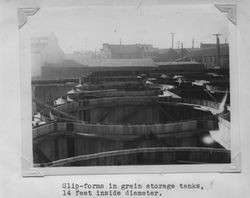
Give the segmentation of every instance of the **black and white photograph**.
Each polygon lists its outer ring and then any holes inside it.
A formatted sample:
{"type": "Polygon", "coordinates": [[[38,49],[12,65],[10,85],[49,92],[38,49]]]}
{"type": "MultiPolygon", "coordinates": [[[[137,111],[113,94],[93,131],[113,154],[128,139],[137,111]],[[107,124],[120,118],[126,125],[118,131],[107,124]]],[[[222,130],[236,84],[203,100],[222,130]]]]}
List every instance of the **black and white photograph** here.
{"type": "Polygon", "coordinates": [[[250,198],[250,160],[249,156],[250,100],[249,84],[250,68],[250,45],[249,38],[250,0],[244,0],[109,0],[0,0],[0,136],[0,197],[13,198],[92,198],[96,197],[119,198],[141,197],[146,198],[236,198],[250,198]]]}
{"type": "Polygon", "coordinates": [[[141,6],[135,7],[129,6],[45,7],[30,10],[30,16],[20,24],[20,41],[26,36],[30,42],[26,44],[29,51],[30,72],[29,87],[31,95],[30,101],[30,121],[29,125],[32,129],[32,159],[33,167],[83,167],[126,166],[130,167],[160,165],[191,165],[195,167],[204,164],[231,164],[230,98],[231,94],[230,83],[230,55],[231,45],[228,24],[233,22],[214,5],[187,5],[141,6]]]}

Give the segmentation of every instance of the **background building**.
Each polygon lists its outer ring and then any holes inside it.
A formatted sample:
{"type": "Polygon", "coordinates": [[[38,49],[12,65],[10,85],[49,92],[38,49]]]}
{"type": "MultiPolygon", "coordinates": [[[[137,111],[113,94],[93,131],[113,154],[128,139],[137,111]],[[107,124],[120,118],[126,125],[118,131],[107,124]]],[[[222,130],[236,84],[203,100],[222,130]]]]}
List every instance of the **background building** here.
{"type": "Polygon", "coordinates": [[[220,46],[219,65],[217,65],[216,56],[217,58],[217,51],[216,44],[201,44],[201,48],[197,49],[192,51],[184,57],[184,60],[190,61],[194,61],[199,62],[204,64],[206,69],[209,69],[217,67],[224,68],[229,68],[229,46],[227,45],[220,45],[220,46]],[[208,47],[211,46],[213,47],[208,47]]]}
{"type": "MultiPolygon", "coordinates": [[[[200,46],[200,48],[216,48],[217,44],[215,43],[202,43],[201,41],[200,46]]],[[[220,44],[220,47],[229,47],[229,44],[227,43],[224,43],[220,44]]]]}
{"type": "Polygon", "coordinates": [[[134,45],[120,45],[122,44],[117,45],[113,45],[105,43],[104,45],[103,43],[103,48],[102,50],[106,55],[107,58],[116,59],[128,59],[143,58],[143,50],[140,46],[134,45]]]}
{"type": "Polygon", "coordinates": [[[58,44],[58,41],[56,37],[52,32],[51,34],[43,36],[37,37],[33,37],[31,40],[31,63],[32,73],[32,77],[36,77],[41,75],[41,67],[45,65],[47,63],[51,63],[53,64],[61,62],[64,58],[64,53],[58,44]]]}
{"type": "Polygon", "coordinates": [[[174,49],[170,48],[166,49],[159,49],[157,55],[156,53],[156,57],[154,57],[154,61],[159,62],[165,62],[174,61],[179,58],[180,58],[180,56],[174,49]]]}

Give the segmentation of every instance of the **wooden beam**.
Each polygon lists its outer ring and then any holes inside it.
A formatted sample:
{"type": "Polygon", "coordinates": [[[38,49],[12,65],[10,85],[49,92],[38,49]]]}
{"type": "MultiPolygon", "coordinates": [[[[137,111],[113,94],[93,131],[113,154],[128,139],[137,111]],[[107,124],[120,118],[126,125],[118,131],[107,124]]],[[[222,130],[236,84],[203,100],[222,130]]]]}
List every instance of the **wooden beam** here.
{"type": "Polygon", "coordinates": [[[174,121],[175,120],[163,107],[157,103],[154,103],[154,104],[157,108],[158,110],[164,113],[164,115],[166,115],[170,120],[174,121]]]}
{"type": "Polygon", "coordinates": [[[143,105],[142,107],[138,107],[136,108],[130,113],[122,118],[120,122],[122,122],[123,123],[128,121],[132,119],[130,118],[132,118],[137,114],[142,111],[147,107],[149,106],[147,105],[143,105]]]}
{"type": "Polygon", "coordinates": [[[115,110],[115,108],[112,108],[112,109],[106,112],[101,118],[101,119],[98,120],[99,123],[103,122],[108,116],[109,114],[115,110]]]}
{"type": "Polygon", "coordinates": [[[33,150],[44,163],[48,163],[52,161],[40,150],[37,146],[33,145],[33,150]]]}
{"type": "Polygon", "coordinates": [[[47,108],[67,118],[73,120],[77,122],[85,122],[81,120],[74,116],[70,115],[69,114],[59,110],[47,104],[46,104],[43,102],[35,98],[33,98],[32,101],[36,103],[42,107],[47,108]]]}

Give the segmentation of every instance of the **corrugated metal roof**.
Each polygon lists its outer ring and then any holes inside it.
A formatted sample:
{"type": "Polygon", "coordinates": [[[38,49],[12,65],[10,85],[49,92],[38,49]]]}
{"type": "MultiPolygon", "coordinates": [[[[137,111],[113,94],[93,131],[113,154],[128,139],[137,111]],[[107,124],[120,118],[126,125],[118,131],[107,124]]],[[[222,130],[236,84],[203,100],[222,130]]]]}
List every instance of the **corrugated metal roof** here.
{"type": "Polygon", "coordinates": [[[73,60],[65,59],[67,60],[64,60],[58,63],[46,63],[45,66],[49,66],[60,67],[69,67],[67,68],[71,67],[75,68],[76,67],[87,67],[87,65],[84,65],[77,62],[73,60]]]}
{"type": "Polygon", "coordinates": [[[174,62],[170,61],[172,62],[157,62],[158,67],[159,66],[170,65],[189,65],[202,64],[194,61],[184,61],[174,62]]]}
{"type": "MultiPolygon", "coordinates": [[[[200,46],[200,48],[216,48],[217,44],[213,43],[201,43],[200,46]]],[[[222,43],[221,42],[220,47],[227,47],[230,45],[227,43],[222,43]]]]}
{"type": "Polygon", "coordinates": [[[105,59],[93,61],[93,62],[89,64],[89,67],[155,67],[156,65],[154,61],[150,58],[144,58],[140,59],[105,59]]]}
{"type": "Polygon", "coordinates": [[[176,49],[173,50],[178,54],[179,58],[181,58],[182,54],[183,52],[183,56],[185,56],[189,53],[191,53],[185,48],[182,49],[180,48],[176,49]]]}
{"type": "Polygon", "coordinates": [[[161,48],[163,49],[159,49],[158,52],[159,53],[168,53],[170,50],[174,50],[171,48],[161,48]]]}
{"type": "Polygon", "coordinates": [[[141,46],[140,48],[138,45],[115,45],[107,44],[107,47],[112,51],[116,53],[129,54],[138,53],[142,52],[141,46]]]}
{"type": "Polygon", "coordinates": [[[179,57],[178,53],[173,49],[171,48],[169,49],[160,49],[159,52],[154,59],[157,62],[165,62],[174,61],[179,58],[179,57]]]}

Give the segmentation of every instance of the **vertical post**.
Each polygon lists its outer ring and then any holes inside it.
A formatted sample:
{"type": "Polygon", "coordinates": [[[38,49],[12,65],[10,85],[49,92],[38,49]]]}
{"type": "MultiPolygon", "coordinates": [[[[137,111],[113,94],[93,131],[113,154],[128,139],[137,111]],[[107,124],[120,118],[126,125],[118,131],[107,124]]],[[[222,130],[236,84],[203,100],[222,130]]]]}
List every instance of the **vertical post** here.
{"type": "Polygon", "coordinates": [[[174,34],[176,33],[171,33],[172,37],[172,50],[174,47],[174,34]]]}
{"type": "MultiPolygon", "coordinates": [[[[32,102],[32,117],[37,111],[37,106],[35,102],[33,100],[32,102]]],[[[35,92],[36,92],[36,88],[33,84],[32,86],[32,98],[35,98],[36,97],[35,92]]]]}
{"type": "Polygon", "coordinates": [[[222,66],[220,64],[220,45],[219,36],[223,34],[214,34],[212,35],[216,36],[216,66],[220,66],[218,67],[222,66]]]}
{"type": "Polygon", "coordinates": [[[194,48],[194,37],[192,40],[192,48],[194,48]]]}
{"type": "Polygon", "coordinates": [[[85,39],[85,52],[87,52],[87,39],[85,39]]]}
{"type": "Polygon", "coordinates": [[[220,44],[219,37],[218,34],[216,39],[217,51],[217,61],[216,62],[217,66],[220,66],[220,44]]]}
{"type": "Polygon", "coordinates": [[[181,49],[182,60],[182,62],[184,58],[183,53],[183,42],[181,43],[181,47],[182,51],[181,49]]]}

